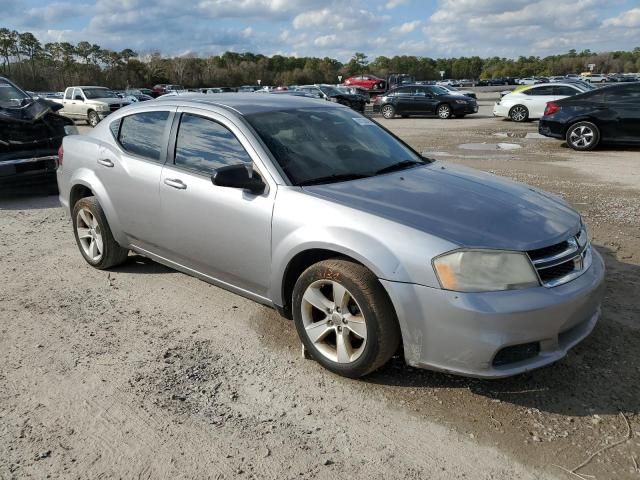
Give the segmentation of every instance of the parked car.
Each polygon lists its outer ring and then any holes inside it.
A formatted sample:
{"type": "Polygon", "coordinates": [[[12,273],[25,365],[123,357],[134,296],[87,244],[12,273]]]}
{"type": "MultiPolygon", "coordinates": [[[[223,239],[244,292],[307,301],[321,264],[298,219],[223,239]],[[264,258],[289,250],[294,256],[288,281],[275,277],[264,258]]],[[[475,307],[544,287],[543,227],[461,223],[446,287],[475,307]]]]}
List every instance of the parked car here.
{"type": "Polygon", "coordinates": [[[585,75],[581,78],[586,82],[593,83],[602,83],[607,81],[607,77],[605,75],[601,74],[593,74],[585,75]]]}
{"type": "Polygon", "coordinates": [[[341,92],[346,94],[358,96],[360,100],[367,104],[370,103],[370,98],[369,94],[367,90],[361,87],[355,86],[351,86],[337,85],[336,88],[341,92]]]}
{"type": "Polygon", "coordinates": [[[263,89],[263,87],[259,85],[245,85],[238,88],[237,91],[246,93],[249,92],[254,92],[263,89]]]}
{"type": "Polygon", "coordinates": [[[542,135],[565,140],[572,149],[583,151],[592,150],[601,144],[623,144],[636,145],[640,144],[640,83],[624,83],[609,86],[557,101],[549,102],[539,125],[539,131],[542,135]]]}
{"type": "Polygon", "coordinates": [[[122,107],[131,103],[121,98],[114,92],[106,87],[96,86],[75,86],[66,88],[63,98],[61,100],[51,99],[62,104],[62,108],[59,113],[75,120],[85,120],[90,126],[94,127],[103,119],[110,114],[122,107]]]}
{"type": "Polygon", "coordinates": [[[42,98],[35,99],[5,77],[0,77],[0,191],[8,185],[45,181],[55,186],[55,173],[58,162],[58,150],[65,135],[78,132],[72,120],[56,113],[63,106],[42,98]]]}
{"type": "Polygon", "coordinates": [[[144,93],[140,90],[136,89],[129,89],[124,91],[124,99],[131,103],[136,103],[138,102],[151,100],[154,98],[149,95],[144,93]]]}
{"type": "Polygon", "coordinates": [[[367,74],[365,75],[360,75],[349,77],[344,81],[344,85],[349,86],[353,85],[362,87],[369,91],[380,92],[387,90],[387,83],[385,80],[373,75],[367,74]]]}
{"type": "Polygon", "coordinates": [[[521,373],[557,361],[591,332],[598,320],[603,292],[604,263],[590,243],[587,230],[579,214],[562,199],[508,179],[464,167],[426,159],[371,120],[337,104],[293,96],[261,95],[245,94],[222,97],[172,97],[136,105],[117,113],[87,135],[65,137],[62,164],[57,173],[61,204],[70,216],[80,254],[92,268],[107,269],[126,262],[129,250],[272,307],[292,318],[305,349],[319,364],[340,375],[359,378],[382,366],[399,351],[409,365],[476,377],[497,378],[521,373]]]}
{"type": "Polygon", "coordinates": [[[574,83],[548,83],[530,86],[519,91],[510,93],[504,96],[494,104],[493,112],[493,116],[508,118],[516,122],[523,122],[529,120],[538,119],[543,116],[547,102],[579,94],[586,91],[574,83]]]}
{"type": "Polygon", "coordinates": [[[385,118],[390,119],[398,115],[405,117],[412,115],[436,115],[443,120],[454,116],[461,118],[468,114],[478,113],[478,105],[475,99],[457,94],[453,95],[447,90],[439,86],[411,85],[393,89],[383,95],[376,98],[373,105],[373,111],[381,113],[385,118]]]}
{"type": "Polygon", "coordinates": [[[182,85],[170,84],[158,84],[153,87],[151,96],[156,98],[170,92],[181,92],[186,90],[182,85]]]}
{"type": "Polygon", "coordinates": [[[468,90],[461,90],[452,86],[442,85],[437,85],[444,89],[448,91],[451,95],[460,95],[465,96],[476,99],[477,97],[475,92],[468,90]]]}
{"type": "Polygon", "coordinates": [[[398,87],[404,85],[413,84],[417,82],[414,76],[409,74],[403,74],[393,73],[388,75],[386,84],[386,88],[389,89],[398,87]]]}
{"type": "Polygon", "coordinates": [[[366,101],[366,97],[358,94],[351,94],[340,91],[339,89],[333,86],[324,84],[314,85],[298,86],[297,91],[305,92],[317,98],[320,98],[347,106],[359,112],[364,112],[366,101]]]}
{"type": "Polygon", "coordinates": [[[490,86],[513,85],[516,85],[516,81],[514,78],[508,77],[500,77],[498,78],[490,79],[486,81],[487,85],[490,86]]]}

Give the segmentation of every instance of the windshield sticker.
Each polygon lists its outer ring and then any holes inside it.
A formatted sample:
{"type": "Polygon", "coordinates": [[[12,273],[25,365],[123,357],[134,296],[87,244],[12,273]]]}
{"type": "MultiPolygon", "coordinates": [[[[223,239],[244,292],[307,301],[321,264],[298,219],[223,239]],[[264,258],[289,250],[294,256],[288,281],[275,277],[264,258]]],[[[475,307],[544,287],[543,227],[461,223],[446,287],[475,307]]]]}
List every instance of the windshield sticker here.
{"type": "Polygon", "coordinates": [[[353,120],[357,123],[362,126],[370,126],[375,125],[372,121],[366,118],[360,117],[355,117],[351,119],[353,120]]]}

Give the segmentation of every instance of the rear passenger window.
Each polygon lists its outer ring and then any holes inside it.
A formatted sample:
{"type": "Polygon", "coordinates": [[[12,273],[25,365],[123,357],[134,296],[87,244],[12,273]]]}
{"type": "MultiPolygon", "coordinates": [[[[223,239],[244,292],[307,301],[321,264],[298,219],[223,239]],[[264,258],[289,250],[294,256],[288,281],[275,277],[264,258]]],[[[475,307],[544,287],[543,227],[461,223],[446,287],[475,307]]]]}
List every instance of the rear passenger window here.
{"type": "Polygon", "coordinates": [[[110,130],[115,139],[118,139],[119,132],[122,119],[118,119],[110,123],[109,128],[110,130]]]}
{"type": "Polygon", "coordinates": [[[118,140],[120,144],[126,151],[149,159],[158,162],[160,161],[163,140],[163,136],[169,114],[169,112],[157,111],[146,112],[130,115],[122,118],[118,140]]]}
{"type": "Polygon", "coordinates": [[[175,165],[207,174],[211,174],[216,169],[224,166],[242,163],[251,163],[252,161],[245,149],[231,131],[215,121],[195,115],[184,113],[181,119],[176,142],[175,157],[175,165]]]}

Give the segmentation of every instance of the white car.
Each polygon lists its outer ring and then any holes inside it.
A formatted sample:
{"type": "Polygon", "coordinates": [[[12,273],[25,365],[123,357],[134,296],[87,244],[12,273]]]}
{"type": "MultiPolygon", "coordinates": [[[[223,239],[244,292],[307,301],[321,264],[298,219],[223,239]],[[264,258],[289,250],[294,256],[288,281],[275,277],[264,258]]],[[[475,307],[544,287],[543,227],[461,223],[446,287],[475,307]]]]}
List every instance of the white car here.
{"type": "Polygon", "coordinates": [[[553,101],[586,92],[586,89],[577,84],[567,83],[546,83],[532,86],[519,91],[510,93],[501,98],[494,106],[493,112],[494,116],[509,118],[514,121],[518,122],[522,122],[533,119],[538,119],[542,117],[547,103],[553,101]]]}
{"type": "Polygon", "coordinates": [[[606,76],[602,74],[593,74],[589,75],[585,75],[582,79],[587,82],[592,83],[599,83],[606,82],[607,80],[606,76]]]}
{"type": "Polygon", "coordinates": [[[533,85],[536,83],[537,79],[533,77],[525,77],[527,78],[522,78],[517,81],[518,84],[521,85],[533,85]]]}
{"type": "Polygon", "coordinates": [[[446,90],[452,95],[467,96],[475,99],[476,97],[476,93],[472,91],[468,90],[462,90],[446,85],[437,85],[440,87],[446,90]]]}

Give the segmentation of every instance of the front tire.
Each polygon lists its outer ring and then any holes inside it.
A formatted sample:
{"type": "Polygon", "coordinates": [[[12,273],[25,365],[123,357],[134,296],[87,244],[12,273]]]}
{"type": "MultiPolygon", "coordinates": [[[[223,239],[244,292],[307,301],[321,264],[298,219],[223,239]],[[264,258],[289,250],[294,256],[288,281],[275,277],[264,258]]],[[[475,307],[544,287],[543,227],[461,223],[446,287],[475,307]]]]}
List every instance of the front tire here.
{"type": "Polygon", "coordinates": [[[73,208],[72,215],[74,234],[78,247],[82,255],[89,264],[95,268],[103,270],[122,264],[127,259],[128,249],[122,248],[114,239],[103,210],[95,197],[86,197],[77,201],[73,208]]]}
{"type": "Polygon", "coordinates": [[[91,110],[89,110],[87,114],[87,123],[92,127],[96,127],[100,120],[98,115],[95,111],[91,110]]]}
{"type": "Polygon", "coordinates": [[[437,115],[440,119],[450,119],[452,116],[452,112],[451,107],[447,104],[442,104],[438,106],[436,111],[437,115]]]}
{"type": "Polygon", "coordinates": [[[523,105],[516,105],[511,108],[509,112],[509,116],[513,122],[524,122],[528,120],[529,116],[529,112],[527,108],[523,105]]]}
{"type": "Polygon", "coordinates": [[[595,149],[600,141],[600,133],[598,127],[591,122],[584,121],[582,122],[578,122],[570,126],[566,134],[566,143],[573,149],[579,151],[589,151],[595,149]]]}
{"type": "Polygon", "coordinates": [[[359,378],[383,366],[397,350],[400,340],[400,331],[394,309],[384,289],[374,274],[364,266],[345,260],[326,260],[313,265],[303,272],[297,281],[293,291],[292,301],[294,322],[299,336],[306,349],[315,360],[330,371],[346,377],[359,378]]]}
{"type": "Polygon", "coordinates": [[[395,107],[392,105],[388,104],[383,106],[381,110],[382,116],[386,119],[391,119],[395,116],[396,112],[395,107]]]}

